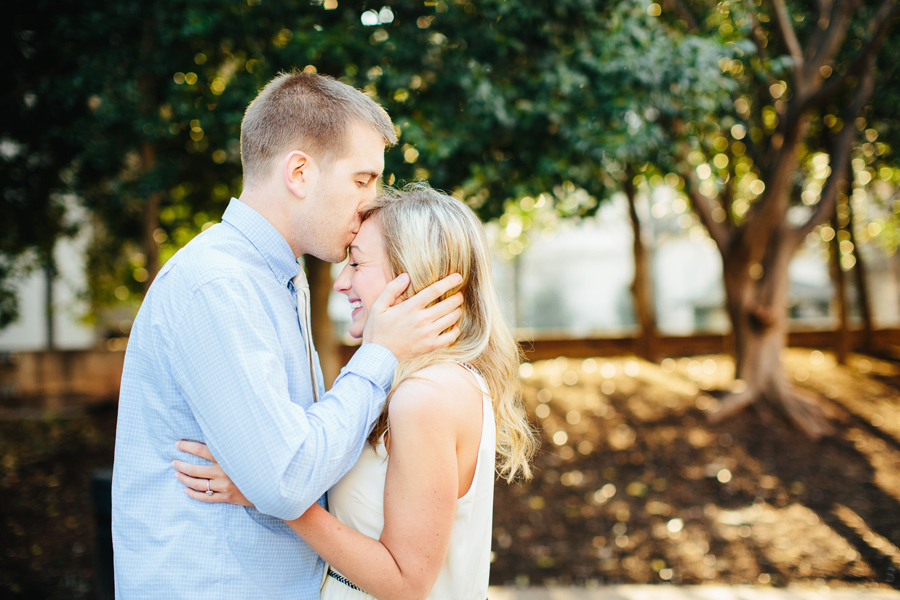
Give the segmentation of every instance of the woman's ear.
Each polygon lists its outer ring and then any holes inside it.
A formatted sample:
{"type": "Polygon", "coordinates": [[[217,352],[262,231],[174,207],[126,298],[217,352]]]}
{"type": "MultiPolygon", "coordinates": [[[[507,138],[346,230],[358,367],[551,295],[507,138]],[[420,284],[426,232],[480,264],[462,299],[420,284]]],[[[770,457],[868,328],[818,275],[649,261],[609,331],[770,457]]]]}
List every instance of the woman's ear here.
{"type": "Polygon", "coordinates": [[[301,151],[292,151],[283,158],[282,163],[282,168],[283,180],[286,188],[295,196],[300,199],[304,199],[311,183],[311,179],[314,174],[315,168],[311,159],[308,155],[301,151]]]}

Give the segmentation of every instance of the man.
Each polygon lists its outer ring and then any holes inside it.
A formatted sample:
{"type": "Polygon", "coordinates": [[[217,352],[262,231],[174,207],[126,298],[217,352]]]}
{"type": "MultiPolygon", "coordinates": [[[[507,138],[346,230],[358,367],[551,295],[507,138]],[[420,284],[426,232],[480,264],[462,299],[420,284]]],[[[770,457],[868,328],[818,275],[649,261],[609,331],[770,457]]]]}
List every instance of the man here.
{"type": "Polygon", "coordinates": [[[241,143],[244,185],[240,199],[232,199],[220,223],[197,237],[165,264],[150,289],[132,328],[122,378],[113,483],[113,533],[117,598],[318,598],[322,561],[281,520],[297,518],[353,465],[383,404],[397,362],[450,343],[458,336],[459,294],[427,309],[428,304],[458,283],[455,275],[392,307],[409,282],[405,274],[392,282],[373,308],[358,351],[321,402],[315,403],[309,359],[299,323],[294,278],[300,270],[296,258],[306,253],[331,262],[342,260],[360,224],[358,210],[373,199],[383,170],[385,145],[397,143],[391,120],[379,106],[358,91],[331,78],[295,72],[274,78],[250,105],[242,122],[241,143]],[[199,503],[186,496],[170,465],[173,458],[187,459],[174,446],[181,439],[204,441],[255,508],[199,503]]]}

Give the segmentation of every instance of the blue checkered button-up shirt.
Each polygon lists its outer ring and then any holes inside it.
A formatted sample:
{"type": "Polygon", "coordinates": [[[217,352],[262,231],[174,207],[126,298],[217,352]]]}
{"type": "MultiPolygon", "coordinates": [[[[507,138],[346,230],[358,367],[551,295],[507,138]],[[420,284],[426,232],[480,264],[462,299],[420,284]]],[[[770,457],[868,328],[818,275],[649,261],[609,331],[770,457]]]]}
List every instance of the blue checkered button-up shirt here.
{"type": "Polygon", "coordinates": [[[360,348],[322,401],[314,405],[306,353],[300,330],[292,278],[299,272],[296,259],[284,238],[258,212],[233,198],[221,222],[197,237],[166,263],[149,290],[133,326],[126,354],[120,396],[113,482],[113,533],[117,598],[317,599],[323,562],[282,520],[297,518],[354,464],[390,387],[396,360],[386,348],[369,343],[360,348]],[[172,459],[206,462],[175,450],[178,439],[203,441],[255,508],[203,503],[189,498],[173,474],[172,459]]]}

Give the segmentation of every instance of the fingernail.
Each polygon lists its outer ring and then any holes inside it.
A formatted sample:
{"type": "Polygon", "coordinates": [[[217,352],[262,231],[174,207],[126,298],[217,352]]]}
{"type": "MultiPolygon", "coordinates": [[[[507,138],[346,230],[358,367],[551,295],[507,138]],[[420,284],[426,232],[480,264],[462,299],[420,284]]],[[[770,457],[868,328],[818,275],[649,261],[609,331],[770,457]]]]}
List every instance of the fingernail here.
{"type": "Polygon", "coordinates": [[[457,284],[461,284],[462,282],[462,276],[458,274],[456,274],[454,280],[456,283],[457,284]]]}
{"type": "Polygon", "coordinates": [[[177,449],[181,450],[181,442],[180,440],[175,443],[177,449]]]}

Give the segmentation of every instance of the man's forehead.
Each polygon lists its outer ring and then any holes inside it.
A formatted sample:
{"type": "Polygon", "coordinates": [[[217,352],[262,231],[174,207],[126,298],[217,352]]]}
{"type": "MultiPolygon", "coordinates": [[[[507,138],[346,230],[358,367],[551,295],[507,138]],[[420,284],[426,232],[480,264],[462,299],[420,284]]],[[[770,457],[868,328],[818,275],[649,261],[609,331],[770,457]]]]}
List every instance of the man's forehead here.
{"type": "Polygon", "coordinates": [[[354,175],[373,175],[378,178],[382,175],[384,168],[384,157],[383,153],[374,155],[370,152],[358,152],[351,152],[347,155],[334,161],[333,163],[334,167],[342,172],[354,175]]]}
{"type": "Polygon", "coordinates": [[[384,169],[384,157],[386,146],[384,138],[372,128],[355,123],[350,132],[349,154],[344,158],[350,165],[351,171],[356,172],[374,173],[380,176],[384,169]]]}

